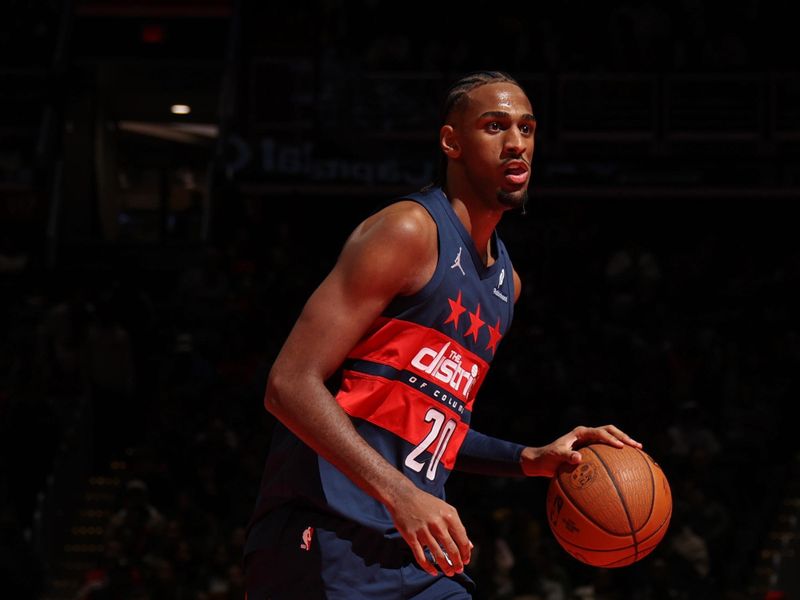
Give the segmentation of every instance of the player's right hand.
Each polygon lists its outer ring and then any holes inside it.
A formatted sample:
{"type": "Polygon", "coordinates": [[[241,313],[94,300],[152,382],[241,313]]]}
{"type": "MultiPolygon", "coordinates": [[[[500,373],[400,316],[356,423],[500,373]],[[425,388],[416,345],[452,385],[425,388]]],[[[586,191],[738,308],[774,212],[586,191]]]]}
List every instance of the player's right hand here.
{"type": "Polygon", "coordinates": [[[417,562],[423,570],[434,576],[438,574],[437,567],[448,576],[463,572],[465,566],[469,563],[473,546],[469,539],[456,509],[442,500],[412,486],[404,498],[389,508],[396,527],[410,548],[417,562]],[[433,563],[428,557],[433,557],[433,563]]]}
{"type": "Polygon", "coordinates": [[[538,476],[553,477],[561,463],[566,462],[577,465],[581,460],[581,455],[577,449],[592,443],[604,443],[619,448],[626,444],[641,450],[642,444],[631,437],[614,425],[609,424],[597,427],[578,426],[548,445],[541,447],[527,447],[522,451],[521,462],[523,473],[527,476],[538,476]]]}

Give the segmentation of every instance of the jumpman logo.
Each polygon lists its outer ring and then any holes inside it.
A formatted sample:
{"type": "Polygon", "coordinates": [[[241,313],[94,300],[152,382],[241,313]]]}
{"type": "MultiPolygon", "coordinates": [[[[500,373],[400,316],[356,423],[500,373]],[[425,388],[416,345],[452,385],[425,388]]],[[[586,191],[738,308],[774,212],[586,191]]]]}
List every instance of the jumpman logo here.
{"type": "Polygon", "coordinates": [[[459,247],[459,250],[457,255],[453,264],[450,268],[452,269],[457,267],[461,272],[463,276],[464,274],[465,276],[465,272],[461,265],[461,261],[462,247],[459,247]]]}
{"type": "Polygon", "coordinates": [[[301,549],[308,551],[310,551],[313,532],[314,531],[313,527],[308,526],[303,532],[302,535],[302,539],[303,543],[300,546],[301,549]]]}

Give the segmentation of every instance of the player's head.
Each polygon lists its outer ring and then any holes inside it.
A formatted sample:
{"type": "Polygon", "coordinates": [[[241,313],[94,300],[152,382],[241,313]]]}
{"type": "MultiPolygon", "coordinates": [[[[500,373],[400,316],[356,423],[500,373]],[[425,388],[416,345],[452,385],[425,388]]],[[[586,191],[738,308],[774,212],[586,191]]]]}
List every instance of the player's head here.
{"type": "Polygon", "coordinates": [[[440,134],[441,161],[437,181],[440,186],[448,187],[448,174],[467,178],[470,185],[486,193],[494,193],[501,204],[507,207],[525,206],[534,142],[535,121],[529,99],[519,83],[508,74],[500,71],[479,71],[467,75],[454,82],[448,90],[442,108],[440,134]]]}

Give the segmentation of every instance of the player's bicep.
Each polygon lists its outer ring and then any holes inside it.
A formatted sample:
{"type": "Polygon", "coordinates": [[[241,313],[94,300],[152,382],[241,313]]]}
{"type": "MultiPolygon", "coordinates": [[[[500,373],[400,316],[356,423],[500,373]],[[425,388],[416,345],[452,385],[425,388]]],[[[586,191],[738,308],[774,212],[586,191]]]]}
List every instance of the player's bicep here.
{"type": "Polygon", "coordinates": [[[513,271],[514,293],[514,303],[518,300],[521,294],[521,288],[522,286],[520,277],[515,269],[513,271]]]}
{"type": "Polygon", "coordinates": [[[339,367],[349,351],[361,338],[394,297],[415,287],[422,267],[430,255],[430,232],[413,220],[402,218],[357,229],[345,245],[334,268],[309,299],[286,342],[279,358],[281,366],[300,368],[326,379],[339,367]]]}
{"type": "Polygon", "coordinates": [[[372,322],[379,316],[391,297],[380,289],[373,280],[370,285],[359,284],[347,273],[335,268],[310,297],[287,339],[281,354],[285,366],[288,361],[294,366],[310,370],[324,379],[331,375],[345,358],[348,351],[355,345],[372,322]]]}

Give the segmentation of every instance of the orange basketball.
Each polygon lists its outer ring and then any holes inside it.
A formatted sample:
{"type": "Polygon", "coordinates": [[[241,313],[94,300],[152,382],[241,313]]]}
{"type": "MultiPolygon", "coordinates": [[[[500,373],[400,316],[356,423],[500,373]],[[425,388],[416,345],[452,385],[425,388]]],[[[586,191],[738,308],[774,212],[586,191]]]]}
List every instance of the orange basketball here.
{"type": "Polygon", "coordinates": [[[643,558],[655,549],[666,533],[672,513],[672,497],[668,480],[659,465],[645,452],[629,446],[620,449],[600,443],[581,448],[582,462],[577,465],[563,464],[550,482],[547,495],[547,512],[550,529],[561,546],[576,559],[591,566],[611,568],[629,565],[643,558]]]}

